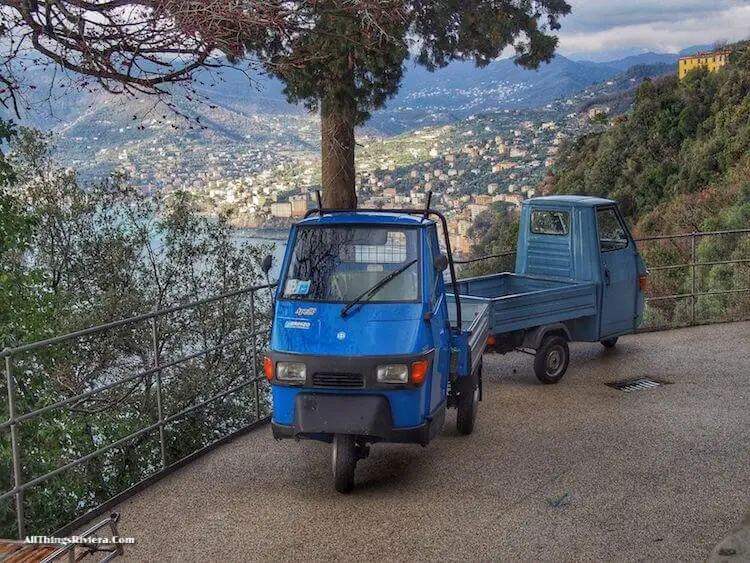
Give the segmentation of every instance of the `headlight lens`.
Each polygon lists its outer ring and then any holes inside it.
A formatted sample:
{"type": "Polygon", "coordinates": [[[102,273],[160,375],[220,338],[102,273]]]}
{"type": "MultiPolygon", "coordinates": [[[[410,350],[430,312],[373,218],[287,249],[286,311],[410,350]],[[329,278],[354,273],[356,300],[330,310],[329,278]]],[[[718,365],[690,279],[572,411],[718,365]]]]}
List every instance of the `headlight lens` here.
{"type": "Polygon", "coordinates": [[[298,383],[304,383],[306,380],[306,366],[304,363],[290,362],[278,362],[276,366],[276,376],[278,380],[282,381],[298,383]]]}
{"type": "Polygon", "coordinates": [[[403,364],[396,364],[394,365],[382,365],[377,367],[377,382],[382,383],[403,384],[408,382],[409,376],[409,369],[407,365],[403,364]]]}

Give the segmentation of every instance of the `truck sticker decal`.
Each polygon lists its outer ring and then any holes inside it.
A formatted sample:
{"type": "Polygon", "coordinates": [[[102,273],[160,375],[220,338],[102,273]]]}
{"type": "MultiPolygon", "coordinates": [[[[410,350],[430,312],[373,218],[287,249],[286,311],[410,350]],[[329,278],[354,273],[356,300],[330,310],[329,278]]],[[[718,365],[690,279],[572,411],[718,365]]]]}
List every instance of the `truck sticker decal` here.
{"type": "Polygon", "coordinates": [[[286,295],[306,295],[309,293],[311,284],[310,280],[289,279],[286,283],[284,293],[286,295]]]}
{"type": "Polygon", "coordinates": [[[306,295],[310,292],[311,281],[309,280],[303,281],[305,280],[300,280],[297,286],[297,294],[300,295],[306,295]]]}
{"type": "Polygon", "coordinates": [[[296,294],[297,284],[298,286],[298,280],[294,279],[288,279],[285,285],[284,294],[287,295],[292,295],[296,294]]]}
{"type": "Polygon", "coordinates": [[[300,316],[313,316],[317,313],[317,309],[313,307],[307,308],[298,307],[295,312],[295,315],[300,316]]]}
{"type": "Polygon", "coordinates": [[[295,320],[290,320],[285,322],[284,328],[296,329],[309,330],[311,324],[309,321],[295,320]]]}

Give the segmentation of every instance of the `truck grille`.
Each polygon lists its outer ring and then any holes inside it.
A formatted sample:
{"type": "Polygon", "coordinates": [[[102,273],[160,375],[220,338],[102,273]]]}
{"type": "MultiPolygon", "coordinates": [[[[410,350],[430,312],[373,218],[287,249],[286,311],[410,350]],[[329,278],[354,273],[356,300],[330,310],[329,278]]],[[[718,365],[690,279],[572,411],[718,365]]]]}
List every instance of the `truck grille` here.
{"type": "Polygon", "coordinates": [[[362,374],[340,373],[314,373],[312,382],[314,387],[355,389],[364,387],[364,377],[362,374]]]}

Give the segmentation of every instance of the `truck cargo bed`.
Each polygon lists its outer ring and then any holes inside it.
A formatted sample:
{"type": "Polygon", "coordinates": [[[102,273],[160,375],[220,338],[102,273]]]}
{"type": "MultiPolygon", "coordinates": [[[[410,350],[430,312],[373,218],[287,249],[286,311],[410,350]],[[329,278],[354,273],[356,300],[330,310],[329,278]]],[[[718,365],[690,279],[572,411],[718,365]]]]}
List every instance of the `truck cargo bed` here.
{"type": "MultiPolygon", "coordinates": [[[[453,334],[451,338],[451,348],[460,352],[451,362],[451,371],[460,376],[467,376],[474,372],[482,358],[490,332],[489,327],[491,321],[490,312],[490,304],[485,300],[479,300],[465,301],[462,296],[461,300],[462,310],[462,325],[460,334],[453,334]]],[[[454,325],[456,321],[455,302],[449,297],[449,315],[454,325]]]]}
{"type": "MultiPolygon", "coordinates": [[[[597,311],[597,285],[593,283],[505,273],[459,281],[459,288],[462,308],[463,324],[471,323],[475,311],[479,311],[482,305],[489,305],[489,332],[495,335],[595,315],[597,311]]],[[[451,317],[455,316],[455,306],[451,295],[449,308],[451,317]]]]}

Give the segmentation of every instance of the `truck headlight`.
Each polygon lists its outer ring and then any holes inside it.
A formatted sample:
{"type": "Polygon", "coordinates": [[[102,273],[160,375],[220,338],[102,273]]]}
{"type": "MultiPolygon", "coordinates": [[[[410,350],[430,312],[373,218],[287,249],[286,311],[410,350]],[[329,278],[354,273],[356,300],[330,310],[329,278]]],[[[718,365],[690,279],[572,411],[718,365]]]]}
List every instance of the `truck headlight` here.
{"type": "Polygon", "coordinates": [[[409,369],[407,365],[403,364],[395,364],[393,365],[382,365],[377,367],[377,381],[380,383],[403,384],[408,383],[409,377],[409,369]]]}
{"type": "Polygon", "coordinates": [[[276,378],[281,381],[297,383],[304,383],[306,380],[306,366],[304,363],[290,362],[278,362],[276,366],[276,378]]]}

